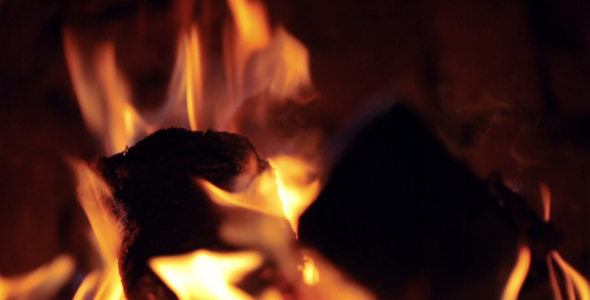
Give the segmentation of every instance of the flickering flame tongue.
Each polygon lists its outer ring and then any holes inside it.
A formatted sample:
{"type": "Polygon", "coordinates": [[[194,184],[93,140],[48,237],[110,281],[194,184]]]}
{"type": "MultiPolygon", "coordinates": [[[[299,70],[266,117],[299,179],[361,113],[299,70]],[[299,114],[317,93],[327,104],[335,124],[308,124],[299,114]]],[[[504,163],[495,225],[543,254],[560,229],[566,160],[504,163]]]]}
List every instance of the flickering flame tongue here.
{"type": "Polygon", "coordinates": [[[518,253],[516,264],[511,274],[503,292],[501,299],[504,300],[514,300],[518,299],[519,292],[525,280],[529,270],[531,261],[531,252],[528,246],[521,246],[518,253]]]}
{"type": "Polygon", "coordinates": [[[283,156],[268,159],[276,173],[276,183],[278,187],[278,193],[283,206],[283,211],[285,216],[289,221],[294,231],[297,233],[298,229],[299,218],[319,194],[320,188],[319,178],[309,182],[310,165],[301,160],[293,157],[283,156]]]}
{"type": "MultiPolygon", "coordinates": [[[[549,279],[554,299],[559,300],[564,299],[562,296],[562,290],[557,279],[556,270],[554,267],[554,261],[565,278],[565,288],[567,300],[586,299],[590,300],[590,284],[585,278],[563,259],[557,251],[553,250],[546,257],[549,279]]],[[[531,262],[531,251],[528,246],[524,245],[520,247],[516,263],[503,292],[502,296],[502,300],[516,300],[527,276],[531,262]]],[[[544,222],[550,222],[551,192],[547,184],[541,183],[540,187],[543,210],[544,222]]]]}
{"type": "MultiPolygon", "coordinates": [[[[558,282],[555,268],[554,267],[553,262],[555,262],[565,277],[567,299],[571,300],[576,299],[590,300],[590,284],[587,279],[566,262],[557,251],[553,250],[548,254],[546,258],[552,290],[553,290],[554,298],[558,300],[563,299],[561,289],[558,282]]],[[[544,214],[544,221],[549,223],[550,219],[551,197],[551,192],[547,184],[541,183],[540,187],[543,204],[544,214]]]]}
{"type": "Polygon", "coordinates": [[[85,61],[82,56],[81,51],[69,30],[64,30],[64,47],[73,85],[75,90],[82,114],[89,130],[102,139],[107,154],[111,155],[123,151],[128,144],[135,139],[137,128],[147,126],[131,103],[130,90],[125,79],[116,65],[114,44],[107,42],[94,50],[94,57],[89,61],[85,61]]]}
{"type": "Polygon", "coordinates": [[[72,160],[71,164],[77,176],[78,184],[78,198],[93,230],[92,235],[94,238],[101,257],[103,261],[103,268],[87,276],[87,277],[76,293],[74,299],[87,299],[93,295],[93,300],[115,300],[124,299],[123,290],[117,262],[117,258],[121,245],[121,233],[120,226],[112,213],[112,208],[108,204],[112,197],[110,189],[100,176],[98,175],[84,163],[72,160]]]}
{"type": "Polygon", "coordinates": [[[48,299],[53,297],[67,282],[73,274],[75,267],[75,262],[73,258],[67,255],[62,255],[57,257],[51,262],[29,273],[13,277],[4,277],[0,275],[0,299],[48,299]]]}

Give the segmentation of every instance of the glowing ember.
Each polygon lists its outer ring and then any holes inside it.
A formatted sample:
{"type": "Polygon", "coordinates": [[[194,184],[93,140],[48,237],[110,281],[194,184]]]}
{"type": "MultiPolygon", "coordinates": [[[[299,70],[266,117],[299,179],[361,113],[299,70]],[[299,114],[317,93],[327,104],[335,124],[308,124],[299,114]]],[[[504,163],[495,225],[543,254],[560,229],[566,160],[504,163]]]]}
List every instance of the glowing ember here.
{"type": "Polygon", "coordinates": [[[27,274],[13,277],[4,277],[0,276],[0,299],[48,299],[53,297],[70,279],[74,272],[75,266],[75,260],[71,257],[66,255],[62,255],[57,257],[51,262],[27,274]]]}
{"type": "Polygon", "coordinates": [[[515,266],[512,271],[501,297],[502,300],[517,300],[521,288],[528,273],[531,261],[531,254],[530,250],[528,246],[521,246],[519,250],[517,260],[515,266]]]}
{"type": "Polygon", "coordinates": [[[233,285],[260,265],[263,260],[259,254],[252,252],[219,253],[206,250],[199,250],[190,254],[168,257],[157,257],[150,260],[149,265],[154,271],[176,294],[181,300],[204,299],[235,300],[248,300],[253,298],[233,285]]]}

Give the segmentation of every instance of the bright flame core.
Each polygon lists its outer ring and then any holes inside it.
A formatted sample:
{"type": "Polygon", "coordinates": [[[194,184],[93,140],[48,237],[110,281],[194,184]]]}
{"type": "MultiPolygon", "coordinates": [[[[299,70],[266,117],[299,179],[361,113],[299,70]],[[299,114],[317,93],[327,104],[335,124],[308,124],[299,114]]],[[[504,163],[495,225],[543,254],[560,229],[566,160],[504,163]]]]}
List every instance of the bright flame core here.
{"type": "Polygon", "coordinates": [[[233,285],[241,279],[249,272],[260,266],[263,260],[261,255],[255,252],[245,252],[223,253],[206,250],[199,250],[192,253],[177,256],[152,258],[148,264],[154,271],[176,294],[182,300],[195,300],[199,299],[216,300],[251,300],[250,296],[233,285]]]}

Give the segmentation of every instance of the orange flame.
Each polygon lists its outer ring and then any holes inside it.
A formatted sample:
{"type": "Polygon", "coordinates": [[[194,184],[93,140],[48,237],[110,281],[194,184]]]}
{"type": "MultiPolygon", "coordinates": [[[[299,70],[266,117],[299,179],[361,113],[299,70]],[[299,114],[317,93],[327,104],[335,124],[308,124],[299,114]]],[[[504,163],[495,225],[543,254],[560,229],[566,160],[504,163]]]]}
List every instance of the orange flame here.
{"type": "Polygon", "coordinates": [[[304,256],[308,264],[312,264],[307,267],[303,266],[303,281],[304,285],[299,287],[301,295],[301,299],[328,299],[351,300],[376,300],[377,298],[369,291],[357,283],[346,277],[338,268],[334,266],[317,253],[308,250],[304,250],[304,256]]]}
{"type": "Polygon", "coordinates": [[[75,260],[70,256],[66,255],[62,255],[57,257],[51,262],[29,273],[20,276],[10,277],[4,277],[0,276],[0,299],[48,299],[53,297],[69,280],[74,273],[75,265],[75,260]]]}
{"type": "MultiPolygon", "coordinates": [[[[229,130],[235,127],[232,118],[246,98],[256,93],[268,93],[270,101],[284,101],[288,99],[302,103],[310,100],[312,88],[309,69],[309,55],[305,46],[283,28],[271,29],[264,4],[257,0],[227,0],[233,21],[226,26],[224,33],[224,64],[226,81],[221,86],[208,82],[204,70],[208,57],[201,47],[198,24],[185,18],[179,37],[176,60],[165,102],[153,116],[141,111],[133,105],[130,86],[117,65],[115,44],[108,41],[87,52],[71,30],[63,30],[66,59],[72,82],[86,124],[89,130],[102,140],[107,156],[123,151],[129,145],[160,128],[166,119],[182,119],[193,130],[229,130]]],[[[196,180],[215,203],[226,208],[226,219],[220,229],[220,236],[229,243],[237,246],[252,247],[274,257],[282,268],[296,271],[300,256],[293,255],[292,236],[284,216],[296,233],[299,217],[315,198],[320,190],[319,180],[310,180],[311,166],[299,157],[280,156],[270,160],[277,175],[269,170],[252,181],[247,188],[235,193],[224,191],[205,181],[196,180]]],[[[112,197],[110,189],[88,166],[78,162],[73,162],[80,186],[79,198],[92,227],[98,250],[104,262],[103,268],[88,275],[76,295],[75,299],[120,299],[124,297],[117,267],[117,254],[121,244],[119,224],[112,214],[108,202],[112,197]]],[[[208,282],[209,278],[198,279],[205,284],[202,293],[234,299],[244,296],[231,285],[232,281],[246,272],[247,267],[255,267],[252,259],[211,252],[197,252],[185,257],[167,258],[153,261],[152,267],[181,298],[187,299],[195,296],[195,290],[189,288],[186,274],[201,276],[198,270],[180,268],[184,265],[227,266],[231,263],[236,263],[237,270],[225,269],[216,275],[216,283],[208,282]]],[[[302,265],[303,282],[313,286],[320,281],[317,261],[308,257],[302,265]]],[[[264,103],[252,118],[263,118],[268,103],[264,103]]],[[[265,291],[264,299],[281,299],[276,291],[265,291]]]]}
{"type": "Polygon", "coordinates": [[[546,257],[546,263],[547,263],[550,282],[551,287],[553,294],[555,300],[561,300],[563,299],[561,293],[561,292],[553,264],[552,259],[550,254],[549,253],[546,257]]]}
{"type": "Polygon", "coordinates": [[[312,258],[308,255],[304,255],[304,261],[303,265],[300,265],[298,269],[302,272],[303,280],[303,281],[306,285],[313,286],[317,284],[319,282],[320,276],[319,270],[317,268],[312,258]]]}
{"type": "Polygon", "coordinates": [[[85,299],[95,291],[94,300],[113,300],[124,299],[124,295],[118,268],[117,255],[121,246],[121,229],[120,225],[113,215],[107,201],[112,200],[112,194],[110,189],[100,176],[95,173],[92,169],[82,162],[72,160],[71,164],[76,174],[78,181],[78,198],[81,205],[84,210],[92,228],[94,237],[101,257],[104,265],[99,274],[95,273],[91,273],[85,280],[77,292],[75,297],[79,299],[85,299]],[[99,279],[95,279],[98,275],[99,279]]]}
{"type": "Polygon", "coordinates": [[[246,96],[267,90],[272,99],[280,100],[284,100],[288,99],[297,101],[301,103],[307,102],[312,99],[312,87],[309,66],[309,55],[306,47],[298,40],[290,34],[284,28],[280,27],[274,31],[273,38],[268,47],[260,51],[253,59],[252,73],[248,75],[253,83],[248,88],[246,96]]]}
{"type": "Polygon", "coordinates": [[[580,300],[590,300],[590,284],[585,278],[563,259],[557,251],[552,251],[550,254],[553,259],[561,269],[563,272],[567,282],[570,282],[567,289],[569,299],[578,299],[574,293],[574,288],[580,300]]]}
{"type": "Polygon", "coordinates": [[[290,270],[296,270],[297,263],[293,255],[292,242],[292,233],[287,229],[291,229],[285,220],[279,197],[274,174],[271,170],[267,170],[257,177],[242,191],[233,193],[225,191],[202,179],[197,179],[197,183],[209,196],[212,201],[224,209],[225,217],[219,229],[219,235],[226,242],[235,246],[252,248],[260,251],[274,258],[283,269],[287,271],[285,275],[289,277],[295,277],[290,270]]]}
{"type": "Polygon", "coordinates": [[[252,252],[223,253],[206,250],[199,250],[189,254],[166,257],[159,257],[150,259],[149,264],[154,271],[176,294],[181,300],[206,299],[233,300],[249,300],[253,298],[233,285],[250,272],[260,265],[263,260],[260,254],[252,252]]]}
{"type": "MultiPolygon", "coordinates": [[[[565,261],[557,251],[551,251],[546,257],[551,285],[555,300],[562,300],[562,294],[553,265],[553,261],[555,261],[563,274],[565,278],[565,289],[569,300],[579,299],[576,297],[576,292],[580,299],[585,300],[590,300],[590,285],[588,281],[570,265],[565,261]]],[[[541,182],[540,186],[544,212],[544,219],[547,223],[550,219],[550,214],[551,192],[548,186],[541,182]]]]}
{"type": "Polygon", "coordinates": [[[515,300],[517,299],[525,279],[528,273],[531,261],[531,252],[528,246],[521,246],[518,255],[516,263],[512,271],[501,297],[502,300],[515,300]]]}
{"type": "Polygon", "coordinates": [[[197,115],[202,109],[201,100],[202,102],[202,86],[201,73],[200,50],[196,25],[192,26],[189,36],[184,38],[183,41],[184,51],[186,63],[184,82],[186,93],[186,99],[188,116],[191,130],[199,130],[197,115]]]}
{"type": "Polygon", "coordinates": [[[261,2],[254,0],[227,0],[235,25],[233,29],[234,34],[229,34],[233,31],[226,31],[225,46],[225,53],[226,74],[229,88],[230,97],[239,102],[243,100],[244,76],[245,71],[248,60],[255,52],[264,48],[270,43],[271,35],[267,14],[264,6],[261,2]]]}
{"type": "Polygon", "coordinates": [[[276,177],[276,183],[278,187],[278,193],[283,206],[283,211],[286,217],[289,221],[294,231],[298,233],[298,226],[299,218],[303,213],[315,199],[319,193],[320,189],[320,183],[318,178],[308,183],[308,179],[311,167],[302,160],[287,156],[282,156],[269,159],[271,166],[275,169],[276,177]]]}
{"type": "Polygon", "coordinates": [[[133,142],[139,129],[147,129],[147,126],[131,103],[130,89],[124,77],[116,66],[114,43],[108,42],[95,49],[93,61],[89,62],[85,61],[77,44],[69,30],[64,30],[64,46],[67,64],[70,72],[73,85],[85,122],[91,132],[102,138],[106,153],[110,155],[123,151],[127,145],[133,142]]]}
{"type": "Polygon", "coordinates": [[[550,220],[551,202],[551,195],[549,187],[545,184],[541,182],[540,187],[543,205],[544,221],[547,222],[550,220]]]}
{"type": "Polygon", "coordinates": [[[226,191],[217,187],[208,181],[201,179],[197,179],[197,183],[207,192],[212,201],[222,206],[235,206],[259,212],[268,215],[278,217],[284,217],[281,209],[278,191],[275,181],[275,175],[271,170],[267,170],[253,180],[245,190],[234,193],[226,191]]]}

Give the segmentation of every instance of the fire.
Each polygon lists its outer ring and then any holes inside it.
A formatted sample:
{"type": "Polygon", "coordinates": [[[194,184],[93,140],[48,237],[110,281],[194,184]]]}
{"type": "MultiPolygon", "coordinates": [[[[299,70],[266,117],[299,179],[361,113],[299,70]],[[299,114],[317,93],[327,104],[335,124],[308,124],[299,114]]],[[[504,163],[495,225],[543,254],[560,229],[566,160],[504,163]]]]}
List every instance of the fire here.
{"type": "Polygon", "coordinates": [[[299,270],[302,272],[303,278],[303,282],[308,285],[312,286],[316,285],[319,281],[320,275],[319,271],[316,266],[312,258],[308,255],[304,255],[304,261],[303,265],[299,266],[299,270]]]}
{"type": "MultiPolygon", "coordinates": [[[[189,20],[185,17],[179,33],[175,64],[172,71],[166,98],[156,112],[141,111],[132,97],[131,87],[116,60],[117,49],[114,42],[107,39],[93,47],[88,47],[74,29],[64,29],[63,34],[65,56],[73,87],[86,125],[90,132],[102,141],[105,154],[110,155],[121,152],[132,144],[164,126],[181,124],[193,130],[205,130],[209,129],[239,132],[234,119],[246,98],[262,93],[271,97],[250,116],[254,120],[263,120],[270,102],[281,103],[288,101],[306,103],[312,99],[313,91],[309,69],[309,54],[305,46],[282,27],[272,28],[264,4],[256,0],[226,0],[232,17],[226,22],[223,34],[223,70],[208,70],[216,65],[201,40],[199,20],[189,20]],[[224,82],[220,83],[206,75],[223,71],[224,82]]],[[[203,250],[179,256],[155,258],[149,262],[151,267],[181,299],[209,298],[214,299],[251,299],[248,295],[236,288],[234,283],[263,262],[262,254],[275,261],[290,280],[303,282],[307,287],[317,289],[328,299],[328,290],[341,296],[345,294],[323,278],[340,278],[337,271],[329,267],[324,271],[321,266],[326,265],[307,255],[301,263],[301,253],[293,247],[294,241],[291,229],[296,233],[300,216],[320,192],[320,180],[312,177],[314,168],[309,161],[296,156],[282,154],[269,159],[273,169],[264,172],[238,192],[230,193],[198,178],[196,183],[207,192],[213,202],[225,209],[226,218],[218,233],[227,242],[235,246],[255,249],[260,252],[221,253],[203,250]]],[[[78,177],[79,200],[90,222],[98,251],[103,261],[103,267],[90,273],[77,291],[75,299],[125,299],[116,260],[121,244],[121,228],[112,212],[112,196],[108,185],[85,164],[73,160],[72,165],[78,177]]],[[[259,298],[269,300],[283,298],[277,290],[269,289],[259,298]]],[[[369,297],[355,297],[356,288],[352,288],[351,294],[341,299],[372,299],[369,297]]],[[[335,282],[347,282],[342,278],[335,282]]]]}
{"type": "Polygon", "coordinates": [[[271,170],[267,170],[253,180],[245,190],[234,193],[226,191],[217,187],[211,183],[201,179],[197,179],[197,184],[201,186],[208,194],[212,201],[222,206],[232,206],[241,207],[246,209],[256,211],[268,215],[278,217],[283,217],[282,209],[280,204],[279,193],[275,181],[275,175],[271,170]]]}
{"type": "Polygon", "coordinates": [[[573,299],[590,300],[590,284],[585,278],[563,259],[557,251],[553,251],[549,254],[561,269],[566,279],[568,296],[568,299],[573,299]],[[575,288],[576,294],[573,293],[575,288]]]}
{"type": "Polygon", "coordinates": [[[376,296],[357,283],[347,277],[336,267],[327,261],[319,254],[310,250],[304,249],[303,251],[306,264],[302,265],[303,285],[299,286],[301,295],[301,299],[314,299],[318,300],[325,299],[354,300],[377,300],[376,296]]]}
{"type": "Polygon", "coordinates": [[[283,206],[283,210],[284,214],[289,221],[294,231],[297,233],[299,218],[303,213],[315,199],[319,193],[321,185],[318,178],[308,183],[311,167],[302,160],[287,156],[281,156],[269,159],[271,166],[275,169],[276,177],[276,183],[278,187],[278,193],[283,206]]]}
{"type": "Polygon", "coordinates": [[[84,120],[90,131],[102,139],[107,154],[111,155],[123,151],[127,145],[135,139],[138,129],[148,127],[131,103],[130,89],[124,77],[116,65],[114,44],[110,42],[105,43],[94,50],[94,58],[89,62],[84,60],[80,47],[69,30],[64,30],[64,46],[67,64],[70,72],[73,85],[84,120]]]}
{"type": "Polygon", "coordinates": [[[111,191],[107,184],[91,169],[85,163],[72,160],[71,164],[77,176],[78,182],[78,199],[91,225],[99,253],[103,261],[103,266],[102,270],[89,274],[75,295],[75,299],[85,299],[94,293],[93,300],[115,300],[124,299],[124,295],[118,268],[117,258],[121,245],[121,231],[120,226],[112,213],[112,207],[109,207],[108,201],[112,201],[112,196],[111,191]]]}
{"type": "Polygon", "coordinates": [[[190,31],[190,35],[183,40],[186,64],[184,82],[186,93],[187,111],[191,130],[198,130],[197,115],[198,111],[201,111],[202,91],[200,52],[197,30],[197,28],[194,24],[190,31]]]}
{"type": "Polygon", "coordinates": [[[244,94],[245,76],[245,72],[248,61],[256,51],[261,50],[269,44],[271,37],[271,32],[265,7],[261,2],[254,0],[227,0],[232,15],[234,24],[233,28],[228,25],[225,32],[225,48],[224,50],[226,75],[228,87],[228,92],[232,100],[232,104],[236,107],[248,96],[244,94]]]}
{"type": "Polygon", "coordinates": [[[545,222],[549,222],[550,218],[551,204],[551,197],[550,190],[546,184],[542,183],[541,182],[540,187],[543,206],[543,210],[544,220],[545,222]]]}
{"type": "Polygon", "coordinates": [[[152,258],[148,264],[154,271],[176,294],[181,300],[206,299],[233,300],[248,300],[253,298],[233,285],[249,272],[260,266],[263,260],[261,255],[255,252],[238,252],[228,253],[214,252],[207,250],[199,250],[192,253],[177,256],[152,258]]]}
{"type": "Polygon", "coordinates": [[[4,277],[0,275],[0,299],[48,299],[53,297],[70,279],[74,272],[75,266],[75,261],[71,256],[65,255],[60,255],[51,262],[29,273],[13,277],[4,277]]]}
{"type": "Polygon", "coordinates": [[[283,101],[288,99],[302,103],[309,102],[312,98],[312,87],[309,69],[309,55],[306,47],[282,27],[278,27],[275,31],[271,42],[268,47],[262,50],[253,60],[252,74],[249,74],[253,83],[249,88],[249,94],[254,94],[261,91],[268,91],[272,99],[281,100],[283,101]]]}
{"type": "Polygon", "coordinates": [[[531,252],[529,246],[521,246],[518,255],[515,267],[513,269],[501,297],[502,300],[517,300],[521,288],[528,273],[530,267],[531,259],[531,252]]]}
{"type": "MultiPolygon", "coordinates": [[[[549,272],[551,286],[555,299],[562,299],[562,294],[561,289],[557,280],[557,276],[553,264],[553,260],[557,265],[565,277],[566,287],[567,299],[572,300],[577,299],[590,300],[590,283],[585,278],[563,259],[559,253],[555,250],[548,253],[546,259],[549,272]],[[578,297],[575,296],[577,292],[578,297]]],[[[540,187],[543,202],[544,214],[544,219],[546,223],[550,220],[550,214],[551,192],[548,186],[541,182],[540,187]]]]}
{"type": "Polygon", "coordinates": [[[274,171],[270,170],[264,172],[253,181],[246,190],[236,193],[231,193],[223,190],[204,180],[197,180],[198,184],[207,191],[212,200],[221,205],[232,205],[245,208],[269,215],[279,217],[286,217],[291,225],[294,232],[297,232],[298,220],[301,215],[315,199],[320,190],[320,183],[318,178],[308,183],[308,179],[310,166],[298,159],[286,156],[280,156],[269,160],[274,171]]]}

